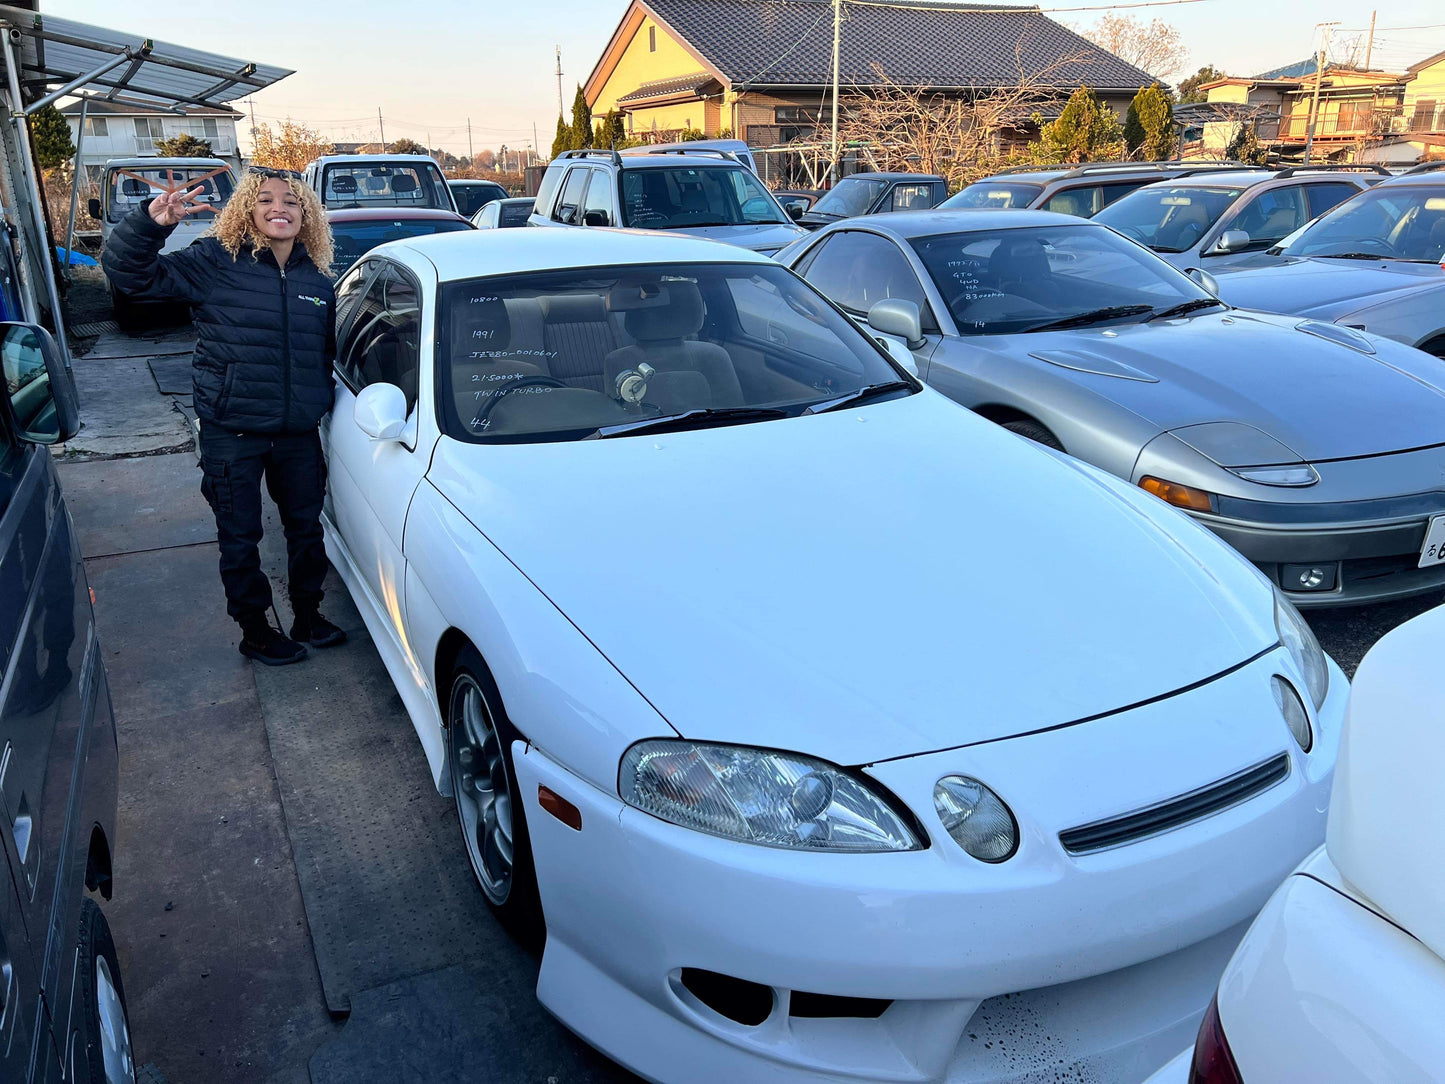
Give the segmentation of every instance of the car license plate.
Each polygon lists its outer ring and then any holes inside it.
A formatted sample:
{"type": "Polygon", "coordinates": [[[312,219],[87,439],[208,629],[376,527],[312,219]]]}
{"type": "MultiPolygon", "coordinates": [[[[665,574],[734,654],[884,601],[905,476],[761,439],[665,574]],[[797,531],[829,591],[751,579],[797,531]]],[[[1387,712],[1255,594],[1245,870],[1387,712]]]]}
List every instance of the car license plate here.
{"type": "Polygon", "coordinates": [[[1422,568],[1445,563],[1445,514],[1433,516],[1430,521],[1422,548],[1418,567],[1422,568]]]}

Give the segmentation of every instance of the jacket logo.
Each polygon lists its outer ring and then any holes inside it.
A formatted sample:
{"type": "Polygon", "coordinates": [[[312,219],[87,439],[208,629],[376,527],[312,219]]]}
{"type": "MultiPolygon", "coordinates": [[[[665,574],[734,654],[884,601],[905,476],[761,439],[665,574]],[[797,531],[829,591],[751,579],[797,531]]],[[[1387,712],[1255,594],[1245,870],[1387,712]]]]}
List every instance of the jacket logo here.
{"type": "Polygon", "coordinates": [[[327,302],[323,299],[315,296],[307,295],[298,295],[298,300],[307,301],[321,307],[325,307],[327,302]]]}

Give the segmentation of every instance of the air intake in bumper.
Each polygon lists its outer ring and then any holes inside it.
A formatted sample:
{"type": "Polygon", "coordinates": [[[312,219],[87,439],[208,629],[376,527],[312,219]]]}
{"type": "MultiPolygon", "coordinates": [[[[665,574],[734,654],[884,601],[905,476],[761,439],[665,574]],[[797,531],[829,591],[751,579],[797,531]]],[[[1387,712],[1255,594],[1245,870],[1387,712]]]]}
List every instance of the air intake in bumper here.
{"type": "Polygon", "coordinates": [[[1058,838],[1066,851],[1077,856],[1123,845],[1171,830],[1244,802],[1287,778],[1290,772],[1290,759],[1286,752],[1273,758],[1188,794],[1121,816],[1091,823],[1061,832],[1058,838]]]}

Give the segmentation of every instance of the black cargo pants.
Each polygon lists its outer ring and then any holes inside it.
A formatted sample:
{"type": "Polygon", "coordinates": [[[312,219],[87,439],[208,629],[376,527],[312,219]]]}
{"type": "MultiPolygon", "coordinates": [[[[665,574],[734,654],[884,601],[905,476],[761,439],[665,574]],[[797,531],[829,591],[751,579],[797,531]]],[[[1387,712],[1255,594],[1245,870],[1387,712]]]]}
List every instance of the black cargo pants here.
{"type": "Polygon", "coordinates": [[[289,596],[295,613],[316,609],[323,596],[322,584],[328,567],[320,521],[325,484],[325,467],[318,431],[298,435],[234,433],[202,421],[200,440],[203,492],[215,515],[220,553],[220,572],[227,600],[227,613],[243,626],[263,620],[272,603],[271,586],[261,567],[258,547],[263,534],[261,488],[263,478],[281,516],[287,547],[289,596]]]}

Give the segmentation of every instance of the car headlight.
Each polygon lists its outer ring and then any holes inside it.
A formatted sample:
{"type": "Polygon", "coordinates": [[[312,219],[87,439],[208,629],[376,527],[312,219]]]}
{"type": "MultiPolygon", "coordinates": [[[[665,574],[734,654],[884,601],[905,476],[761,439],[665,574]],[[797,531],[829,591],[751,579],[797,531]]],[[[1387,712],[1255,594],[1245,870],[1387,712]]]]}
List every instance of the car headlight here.
{"type": "Polygon", "coordinates": [[[1016,852],[1018,844],[1018,829],[1014,816],[1005,803],[984,784],[968,776],[950,775],[939,780],[934,789],[935,808],[947,832],[968,854],[984,862],[997,863],[1006,860],[1016,852]]]}
{"type": "Polygon", "coordinates": [[[625,802],[663,820],[704,833],[765,846],[811,851],[884,852],[922,849],[923,844],[883,794],[873,786],[835,766],[805,755],[682,740],[656,739],[635,743],[621,758],[618,793],[625,802]]]}
{"type": "Polygon", "coordinates": [[[1294,605],[1275,588],[1275,622],[1280,641],[1296,662],[1316,711],[1322,707],[1329,688],[1329,673],[1327,659],[1312,630],[1294,605]]]}
{"type": "Polygon", "coordinates": [[[1272,679],[1272,689],[1276,702],[1287,725],[1303,752],[1309,753],[1313,743],[1313,736],[1307,712],[1293,685],[1276,674],[1272,679]]]}
{"type": "Polygon", "coordinates": [[[1320,479],[1314,468],[1308,464],[1289,466],[1227,468],[1230,472],[1243,479],[1265,485],[1280,487],[1307,487],[1318,483],[1320,479]]]}

